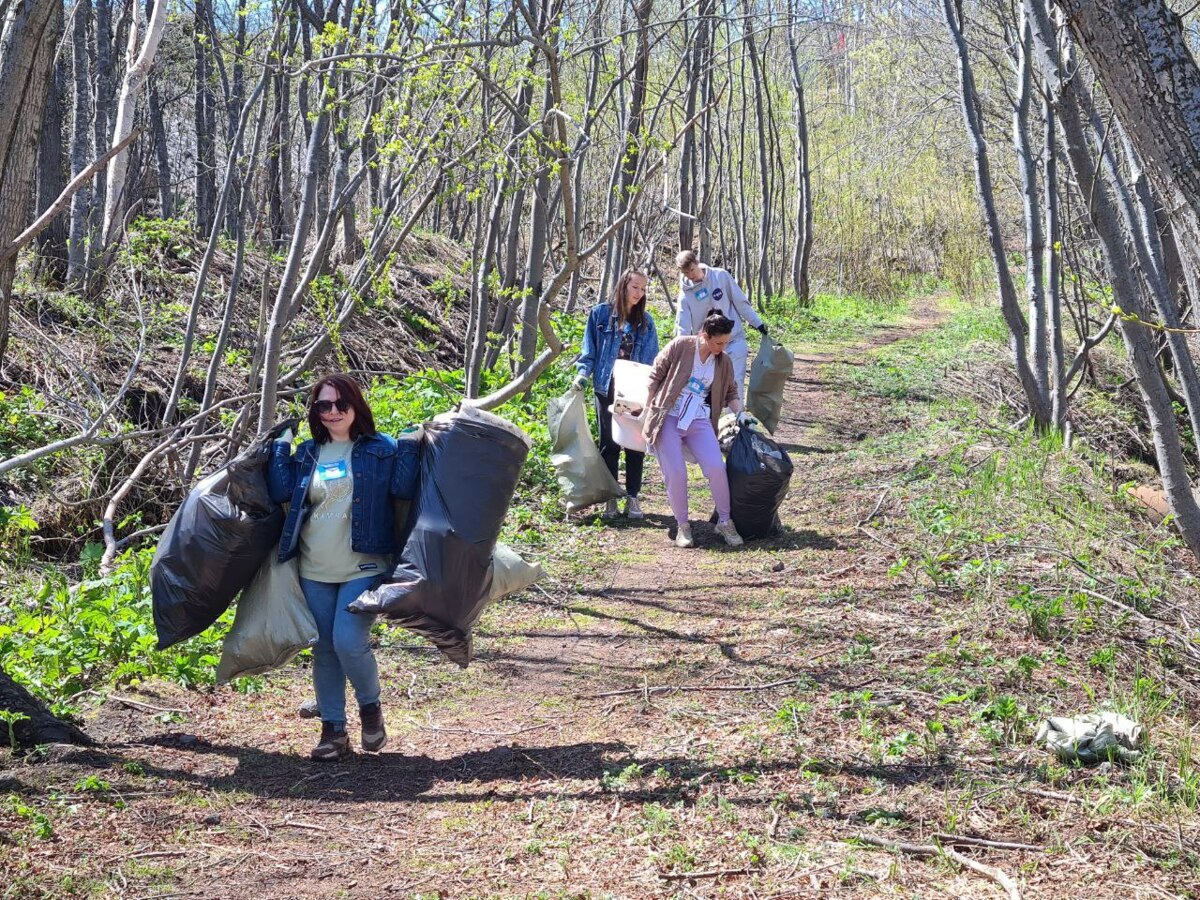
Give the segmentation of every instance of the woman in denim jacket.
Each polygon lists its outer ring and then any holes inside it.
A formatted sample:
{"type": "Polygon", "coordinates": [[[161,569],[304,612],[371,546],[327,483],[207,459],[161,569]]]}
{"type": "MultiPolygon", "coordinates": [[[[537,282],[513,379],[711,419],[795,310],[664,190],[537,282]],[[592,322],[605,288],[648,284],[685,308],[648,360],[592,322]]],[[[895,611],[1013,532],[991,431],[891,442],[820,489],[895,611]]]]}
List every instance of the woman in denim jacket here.
{"type": "MultiPolygon", "coordinates": [[[[647,276],[631,267],[620,275],[610,300],[598,304],[590,313],[585,332],[582,352],[575,364],[579,374],[574,383],[575,389],[584,390],[590,375],[593,383],[595,408],[600,432],[599,450],[611,474],[617,479],[620,452],[624,449],[626,465],[626,515],[633,520],[644,517],[638,499],[641,488],[645,453],[621,447],[613,441],[610,407],[614,398],[612,371],[616,360],[625,359],[644,364],[652,364],[658,352],[658,338],[654,320],[646,308],[647,276]]],[[[618,514],[617,500],[608,500],[604,516],[612,517],[618,514]]]]}
{"type": "Polygon", "coordinates": [[[267,474],[268,488],[275,503],[291,502],[280,543],[280,562],[299,556],[300,584],[318,628],[318,643],[314,646],[313,679],[322,725],[321,738],[310,756],[321,761],[337,759],[351,752],[346,730],[345,683],[351,681],[359,707],[363,751],[381,751],[387,739],[381,708],[378,669],[369,641],[374,616],[350,613],[348,605],[389,571],[397,547],[394,499],[412,499],[416,488],[419,452],[417,441],[399,440],[376,432],[373,416],[357,383],[346,374],[332,374],[319,379],[312,388],[307,418],[313,438],[300,444],[293,456],[289,440],[275,441],[267,474]]]}

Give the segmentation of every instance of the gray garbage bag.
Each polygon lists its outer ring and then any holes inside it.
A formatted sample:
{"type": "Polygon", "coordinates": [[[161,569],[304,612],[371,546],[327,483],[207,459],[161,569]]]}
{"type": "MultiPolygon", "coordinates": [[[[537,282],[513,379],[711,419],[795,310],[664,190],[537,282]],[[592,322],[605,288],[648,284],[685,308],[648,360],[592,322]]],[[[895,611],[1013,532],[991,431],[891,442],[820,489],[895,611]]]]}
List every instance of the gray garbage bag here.
{"type": "Polygon", "coordinates": [[[518,554],[505,544],[497,543],[492,558],[492,586],[488,602],[494,602],[513,593],[517,593],[531,586],[546,574],[539,563],[528,563],[518,554]]]}
{"type": "Polygon", "coordinates": [[[284,521],[282,507],[270,499],[264,475],[272,439],[295,424],[289,420],[261,437],[223,468],[203,479],[191,492],[170,521],[159,542],[150,570],[154,618],[160,651],[197,634],[214,623],[255,576],[271,550],[279,541],[284,521]]]}
{"type": "Polygon", "coordinates": [[[1036,738],[1037,742],[1043,744],[1065,762],[1077,762],[1090,765],[1112,760],[1124,762],[1134,762],[1140,757],[1144,734],[1142,726],[1133,720],[1114,712],[1101,712],[1074,717],[1050,717],[1040,725],[1036,738]]]}
{"type": "Polygon", "coordinates": [[[592,437],[587,418],[582,391],[570,389],[563,396],[549,400],[547,405],[549,432],[552,444],[551,460],[555,468],[568,513],[611,499],[621,498],[626,494],[609,472],[592,437]]]}
{"type": "Polygon", "coordinates": [[[238,601],[234,623],[224,640],[222,654],[216,673],[218,683],[225,683],[237,677],[258,674],[284,665],[302,650],[313,646],[318,640],[316,623],[303,594],[299,579],[297,557],[283,563],[278,562],[276,551],[272,551],[249,586],[244,590],[238,601]]]}
{"type": "Polygon", "coordinates": [[[763,336],[758,351],[752,364],[747,395],[746,407],[761,421],[768,431],[774,433],[780,420],[786,382],[793,372],[794,364],[794,355],[789,349],[768,336],[763,336]]]}
{"type": "Polygon", "coordinates": [[[494,573],[492,555],[531,442],[518,427],[486,412],[465,408],[461,412],[438,416],[424,428],[418,489],[410,518],[410,531],[397,565],[381,586],[358,597],[349,607],[354,613],[379,613],[433,642],[446,657],[465,668],[472,657],[471,629],[492,598],[494,573]]]}

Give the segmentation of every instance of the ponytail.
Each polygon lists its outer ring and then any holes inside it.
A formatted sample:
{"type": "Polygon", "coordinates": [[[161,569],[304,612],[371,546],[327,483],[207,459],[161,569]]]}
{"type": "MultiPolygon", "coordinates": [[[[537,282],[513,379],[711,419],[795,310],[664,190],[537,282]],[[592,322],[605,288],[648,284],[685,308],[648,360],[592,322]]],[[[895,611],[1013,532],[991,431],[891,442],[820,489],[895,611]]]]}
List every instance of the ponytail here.
{"type": "Polygon", "coordinates": [[[710,338],[730,334],[735,327],[735,323],[718,309],[710,309],[706,315],[701,327],[705,335],[710,338]]]}

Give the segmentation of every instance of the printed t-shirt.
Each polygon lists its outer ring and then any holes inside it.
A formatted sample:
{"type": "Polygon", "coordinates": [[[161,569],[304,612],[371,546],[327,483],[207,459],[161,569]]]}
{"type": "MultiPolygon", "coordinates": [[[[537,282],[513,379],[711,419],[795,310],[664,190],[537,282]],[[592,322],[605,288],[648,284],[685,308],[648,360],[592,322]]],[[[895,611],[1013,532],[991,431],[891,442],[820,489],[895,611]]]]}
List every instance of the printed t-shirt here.
{"type": "Polygon", "coordinates": [[[694,420],[702,416],[707,418],[710,414],[709,406],[705,399],[715,377],[715,354],[709,356],[708,361],[701,361],[699,345],[695,351],[691,375],[673,409],[671,414],[677,416],[679,431],[686,431],[694,420]]]}
{"type": "Polygon", "coordinates": [[[299,574],[302,578],[327,583],[341,583],[373,574],[383,574],[389,567],[390,561],[387,556],[358,553],[352,550],[352,502],[353,496],[352,441],[331,441],[320,445],[317,462],[308,491],[310,512],[301,530],[300,541],[299,574]]]}

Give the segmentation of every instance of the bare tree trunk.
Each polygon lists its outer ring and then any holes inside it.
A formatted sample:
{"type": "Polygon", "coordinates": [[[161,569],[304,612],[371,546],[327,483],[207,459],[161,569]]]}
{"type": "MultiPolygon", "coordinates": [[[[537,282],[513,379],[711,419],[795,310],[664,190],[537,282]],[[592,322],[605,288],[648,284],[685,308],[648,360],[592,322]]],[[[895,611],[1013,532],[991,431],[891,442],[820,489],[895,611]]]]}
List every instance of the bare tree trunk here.
{"type": "Polygon", "coordinates": [[[1045,394],[1041,391],[1027,356],[1027,326],[1022,314],[1004,247],[1001,226],[995,203],[990,169],[975,84],[963,31],[961,8],[956,7],[956,0],[943,0],[945,19],[957,52],[962,103],[966,125],[974,156],[977,192],[983,211],[992,259],[996,270],[1000,305],[1010,336],[1010,348],[1019,380],[1035,426],[1043,430],[1050,425],[1052,414],[1045,394]]]}
{"type": "MultiPolygon", "coordinates": [[[[29,215],[43,117],[52,79],[55,49],[62,31],[63,9],[60,0],[27,0],[10,10],[0,38],[0,247],[7,246],[23,229],[29,215]]],[[[0,266],[0,366],[4,360],[8,342],[12,288],[17,260],[13,257],[0,266]]]]}
{"type": "MultiPolygon", "coordinates": [[[[653,0],[634,0],[633,9],[636,21],[636,47],[632,70],[629,76],[629,98],[624,120],[622,141],[618,148],[612,187],[615,197],[615,203],[610,221],[622,218],[630,206],[632,187],[637,176],[643,149],[643,128],[650,52],[648,36],[649,20],[652,12],[653,0]]],[[[613,237],[606,250],[605,280],[602,284],[602,292],[605,296],[623,269],[629,266],[634,232],[633,222],[626,220],[613,237]]]]}
{"type": "Polygon", "coordinates": [[[1047,94],[1043,100],[1044,137],[1043,144],[1043,161],[1045,232],[1049,245],[1047,253],[1046,306],[1049,325],[1049,342],[1052,413],[1053,423],[1056,428],[1063,428],[1067,417],[1067,405],[1064,348],[1062,325],[1061,270],[1059,255],[1062,240],[1058,198],[1056,116],[1052,100],[1047,94]]]}
{"type": "MultiPolygon", "coordinates": [[[[66,97],[67,62],[61,53],[54,69],[38,151],[36,210],[45,210],[58,199],[67,183],[66,161],[64,155],[64,126],[63,107],[66,97]]],[[[36,238],[37,254],[37,268],[41,277],[51,284],[61,284],[65,278],[67,269],[68,217],[61,214],[36,238]]]]}
{"type": "MultiPolygon", "coordinates": [[[[94,742],[77,727],[54,716],[43,702],[38,700],[0,668],[0,708],[25,716],[12,724],[12,736],[17,746],[27,748],[42,744],[63,743],[89,745],[94,742]]],[[[0,731],[0,741],[7,741],[9,735],[0,731]]]]}
{"type": "MultiPolygon", "coordinates": [[[[759,164],[759,177],[761,196],[761,212],[758,228],[757,299],[760,304],[774,293],[771,278],[769,259],[769,250],[772,233],[773,196],[772,191],[768,121],[768,110],[764,109],[765,79],[761,72],[758,52],[752,28],[747,30],[745,40],[753,79],[759,164]]],[[[752,22],[750,0],[743,0],[748,22],[752,22]]],[[[749,268],[742,272],[749,283],[749,268]]]]}
{"type": "Polygon", "coordinates": [[[148,98],[149,122],[153,139],[156,169],[156,177],[159,199],[159,215],[164,218],[172,218],[175,212],[174,197],[168,142],[164,118],[164,112],[158,90],[157,79],[152,77],[148,98]]]}
{"type": "Polygon", "coordinates": [[[207,237],[216,225],[215,213],[217,189],[216,184],[215,112],[216,100],[212,88],[213,73],[209,55],[213,51],[206,36],[213,31],[211,0],[196,0],[195,6],[193,39],[195,67],[194,122],[196,141],[195,174],[196,179],[195,228],[197,236],[207,237]]]}
{"type": "MultiPolygon", "coordinates": [[[[531,198],[531,213],[528,240],[528,255],[523,284],[521,327],[519,350],[520,365],[524,369],[531,364],[536,354],[539,325],[538,316],[543,290],[543,282],[545,274],[550,195],[550,159],[546,158],[542,161],[531,198]]],[[[554,101],[547,82],[543,104],[543,146],[548,146],[553,139],[553,122],[549,112],[554,101]]]]}
{"type": "Polygon", "coordinates": [[[798,193],[796,215],[796,234],[791,266],[792,286],[799,304],[802,308],[811,305],[809,277],[808,273],[813,239],[813,225],[814,219],[809,152],[808,126],[803,74],[799,62],[799,50],[795,34],[794,10],[789,2],[787,35],[796,113],[795,162],[796,188],[798,193]]]}
{"type": "Polygon", "coordinates": [[[1036,156],[1030,136],[1030,111],[1034,91],[1032,68],[1030,57],[1032,36],[1029,25],[1022,15],[1015,51],[1018,90],[1013,115],[1013,141],[1017,156],[1025,229],[1025,275],[1032,370],[1039,393],[1044,399],[1050,397],[1048,319],[1045,306],[1045,242],[1037,179],[1036,156]]]}
{"type": "MultiPolygon", "coordinates": [[[[118,144],[132,131],[138,93],[146,81],[167,21],[167,0],[156,0],[140,51],[137,49],[139,4],[133,4],[133,22],[129,30],[128,61],[125,76],[118,102],[113,144],[118,144]]],[[[129,158],[127,150],[117,154],[109,163],[103,233],[103,240],[106,245],[114,239],[116,229],[120,222],[123,195],[129,158]]]]}
{"type": "MultiPolygon", "coordinates": [[[[91,59],[88,44],[88,34],[91,21],[91,0],[78,0],[73,15],[72,50],[73,102],[72,132],[70,150],[72,177],[86,169],[92,156],[92,131],[90,127],[91,59]]],[[[89,279],[87,267],[87,248],[92,239],[92,227],[93,188],[89,184],[81,188],[72,199],[69,221],[67,283],[74,289],[81,289],[89,279]]]]}
{"type": "MultiPolygon", "coordinates": [[[[1087,142],[1083,125],[1085,118],[1078,96],[1076,78],[1064,78],[1057,47],[1057,39],[1044,0],[1023,0],[1023,6],[1032,26],[1038,64],[1050,93],[1054,96],[1067,157],[1101,243],[1106,272],[1115,296],[1124,298],[1125,308],[1140,317],[1146,313],[1141,299],[1142,287],[1132,281],[1136,267],[1130,258],[1109,188],[1099,177],[1094,164],[1094,148],[1087,142]]],[[[1148,331],[1142,325],[1121,319],[1117,322],[1145,405],[1165,494],[1181,535],[1193,554],[1200,557],[1200,510],[1190,484],[1172,403],[1157,362],[1156,353],[1148,331]]]]}
{"type": "MultiPolygon", "coordinates": [[[[1189,48],[1180,17],[1162,0],[1056,0],[1076,41],[1085,54],[1144,165],[1157,195],[1162,198],[1169,210],[1185,266],[1194,281],[1200,269],[1200,70],[1189,48]]],[[[1200,322],[1200,295],[1190,290],[1194,322],[1200,322]]]]}

